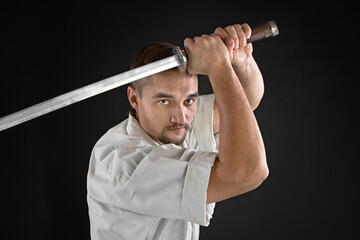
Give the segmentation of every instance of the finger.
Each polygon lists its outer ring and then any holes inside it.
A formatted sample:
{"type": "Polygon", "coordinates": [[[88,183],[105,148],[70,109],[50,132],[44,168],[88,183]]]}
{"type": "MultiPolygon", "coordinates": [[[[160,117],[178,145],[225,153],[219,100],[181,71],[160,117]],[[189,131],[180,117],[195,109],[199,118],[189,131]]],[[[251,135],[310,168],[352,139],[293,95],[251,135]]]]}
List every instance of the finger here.
{"type": "Polygon", "coordinates": [[[201,38],[199,36],[195,36],[192,40],[194,41],[192,42],[196,42],[201,38]]]}
{"type": "Polygon", "coordinates": [[[210,35],[206,34],[202,34],[201,37],[206,39],[210,38],[210,35]]]}
{"type": "Polygon", "coordinates": [[[251,37],[251,31],[252,33],[250,26],[246,23],[242,24],[241,25],[243,30],[247,40],[248,39],[251,37]]]}
{"type": "Polygon", "coordinates": [[[214,31],[214,34],[218,35],[224,42],[227,38],[228,38],[230,37],[223,28],[219,27],[214,31]]]}
{"type": "Polygon", "coordinates": [[[233,49],[235,44],[233,39],[229,37],[229,36],[225,31],[225,30],[219,27],[215,30],[215,32],[210,34],[210,36],[217,36],[221,38],[221,39],[225,44],[229,50],[229,51],[233,49]]]}
{"type": "Polygon", "coordinates": [[[244,47],[247,43],[246,38],[247,40],[243,27],[242,29],[242,25],[238,24],[236,24],[235,23],[234,28],[239,39],[239,42],[240,46],[244,47]]]}
{"type": "Polygon", "coordinates": [[[235,44],[235,49],[239,48],[239,37],[237,32],[234,26],[230,25],[225,28],[225,30],[229,36],[229,37],[233,39],[235,44]]]}
{"type": "Polygon", "coordinates": [[[193,42],[194,43],[193,39],[189,38],[186,38],[184,41],[184,45],[185,49],[187,49],[192,46],[193,42]]]}

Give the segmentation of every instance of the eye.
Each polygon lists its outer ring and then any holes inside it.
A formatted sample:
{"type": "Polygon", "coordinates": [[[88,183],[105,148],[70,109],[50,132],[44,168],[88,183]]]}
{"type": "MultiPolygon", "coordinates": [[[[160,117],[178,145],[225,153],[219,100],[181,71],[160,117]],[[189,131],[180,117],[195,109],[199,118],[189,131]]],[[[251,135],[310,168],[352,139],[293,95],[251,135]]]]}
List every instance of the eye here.
{"type": "Polygon", "coordinates": [[[183,102],[185,102],[185,104],[190,105],[194,103],[194,99],[187,99],[183,102]]]}
{"type": "Polygon", "coordinates": [[[160,101],[159,99],[159,104],[164,105],[170,104],[169,103],[169,101],[165,99],[161,99],[160,101]]]}

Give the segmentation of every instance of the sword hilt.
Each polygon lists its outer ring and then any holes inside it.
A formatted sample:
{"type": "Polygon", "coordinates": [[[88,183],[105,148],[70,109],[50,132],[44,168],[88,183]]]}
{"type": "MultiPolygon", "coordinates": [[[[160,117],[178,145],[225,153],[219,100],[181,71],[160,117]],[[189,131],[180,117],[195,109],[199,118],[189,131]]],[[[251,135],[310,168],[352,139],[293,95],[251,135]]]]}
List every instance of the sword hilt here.
{"type": "MultiPolygon", "coordinates": [[[[252,28],[251,35],[249,39],[248,38],[247,43],[251,43],[256,42],[260,40],[265,39],[276,36],[279,34],[279,30],[275,21],[271,20],[263,24],[255,26],[256,27],[252,28]]],[[[186,67],[188,63],[188,58],[185,50],[183,50],[179,47],[178,46],[173,49],[174,55],[176,55],[178,59],[180,65],[178,67],[181,72],[186,72],[186,67]]]]}
{"type": "Polygon", "coordinates": [[[176,55],[179,63],[178,69],[182,72],[185,73],[186,71],[186,67],[188,64],[188,57],[186,51],[181,49],[181,48],[177,46],[173,48],[174,55],[176,55]]]}
{"type": "Polygon", "coordinates": [[[278,27],[277,26],[274,20],[272,20],[257,26],[253,28],[252,27],[251,36],[247,41],[247,43],[251,43],[254,42],[271,37],[277,36],[279,33],[278,27]]]}

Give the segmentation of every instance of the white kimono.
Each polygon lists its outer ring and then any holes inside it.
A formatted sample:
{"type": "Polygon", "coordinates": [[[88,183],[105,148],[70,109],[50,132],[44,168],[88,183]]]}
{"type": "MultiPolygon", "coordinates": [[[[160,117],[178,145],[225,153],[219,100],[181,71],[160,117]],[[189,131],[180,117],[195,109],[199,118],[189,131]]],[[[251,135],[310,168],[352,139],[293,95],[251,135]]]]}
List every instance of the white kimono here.
{"type": "Polygon", "coordinates": [[[215,95],[204,95],[198,97],[198,110],[181,147],[173,144],[160,145],[151,138],[141,127],[136,119],[130,115],[128,119],[109,130],[96,144],[92,152],[90,161],[87,181],[89,214],[92,240],[110,240],[114,239],[129,240],[161,239],[168,240],[199,239],[199,225],[208,226],[213,213],[215,204],[206,204],[207,189],[211,168],[217,155],[215,139],[213,133],[212,118],[215,95]]]}

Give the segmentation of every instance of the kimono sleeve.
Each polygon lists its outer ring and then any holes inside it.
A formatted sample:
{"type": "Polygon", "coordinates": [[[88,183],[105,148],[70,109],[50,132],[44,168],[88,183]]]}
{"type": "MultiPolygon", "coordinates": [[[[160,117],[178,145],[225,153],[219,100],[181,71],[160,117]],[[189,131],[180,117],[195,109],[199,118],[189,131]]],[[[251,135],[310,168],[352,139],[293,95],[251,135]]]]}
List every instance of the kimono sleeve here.
{"type": "Polygon", "coordinates": [[[152,216],[171,219],[179,219],[207,226],[211,217],[212,212],[210,206],[206,204],[207,190],[211,168],[218,153],[209,151],[199,151],[189,148],[180,148],[172,144],[155,147],[124,151],[120,149],[115,149],[98,165],[90,178],[89,193],[93,198],[111,205],[137,213],[152,216]]]}

